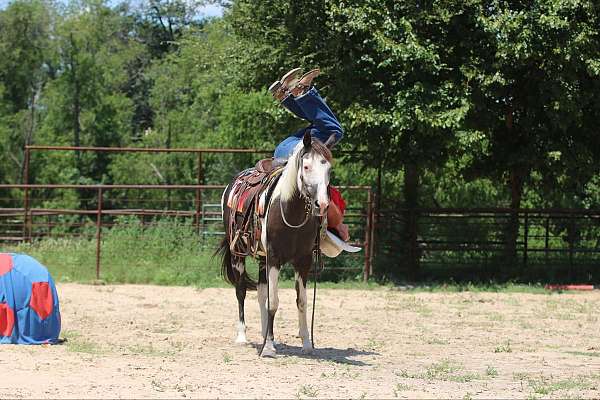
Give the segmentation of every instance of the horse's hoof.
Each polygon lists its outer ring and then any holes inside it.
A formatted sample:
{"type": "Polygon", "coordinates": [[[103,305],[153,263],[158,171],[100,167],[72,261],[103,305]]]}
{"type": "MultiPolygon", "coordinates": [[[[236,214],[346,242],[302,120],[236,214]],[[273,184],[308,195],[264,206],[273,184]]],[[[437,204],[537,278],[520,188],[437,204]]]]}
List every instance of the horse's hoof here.
{"type": "Polygon", "coordinates": [[[240,344],[241,345],[246,344],[248,343],[246,337],[244,336],[238,336],[235,341],[236,344],[240,344]]]}
{"type": "Polygon", "coordinates": [[[302,351],[303,354],[312,354],[314,350],[315,349],[311,346],[303,346],[302,351]]]}
{"type": "Polygon", "coordinates": [[[275,347],[271,344],[266,344],[263,348],[261,352],[261,357],[266,357],[273,358],[276,356],[276,352],[275,347]]]}

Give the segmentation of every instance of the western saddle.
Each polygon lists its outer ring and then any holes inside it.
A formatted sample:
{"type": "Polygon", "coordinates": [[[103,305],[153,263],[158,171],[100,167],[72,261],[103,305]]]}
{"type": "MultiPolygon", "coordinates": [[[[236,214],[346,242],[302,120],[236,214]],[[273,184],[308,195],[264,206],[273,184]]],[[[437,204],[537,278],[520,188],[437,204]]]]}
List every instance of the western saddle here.
{"type": "Polygon", "coordinates": [[[237,176],[233,183],[227,199],[227,204],[229,212],[229,219],[227,231],[231,253],[235,256],[242,257],[248,256],[265,255],[261,245],[261,235],[262,231],[261,220],[265,216],[266,210],[277,182],[285,166],[285,161],[269,158],[258,161],[255,167],[244,170],[237,176]]]}

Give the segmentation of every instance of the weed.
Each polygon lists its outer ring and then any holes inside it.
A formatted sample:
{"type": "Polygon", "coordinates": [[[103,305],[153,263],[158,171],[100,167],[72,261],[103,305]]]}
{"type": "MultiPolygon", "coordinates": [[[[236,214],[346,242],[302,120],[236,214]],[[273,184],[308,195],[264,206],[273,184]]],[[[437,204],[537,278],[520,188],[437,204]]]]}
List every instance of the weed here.
{"type": "Polygon", "coordinates": [[[600,357],[600,352],[591,352],[573,351],[568,351],[565,353],[576,355],[591,357],[600,357]]]}
{"type": "Polygon", "coordinates": [[[313,397],[313,398],[318,396],[318,389],[313,386],[309,384],[305,384],[307,385],[301,385],[296,395],[297,398],[301,398],[303,394],[307,397],[313,397]]]}
{"type": "Polygon", "coordinates": [[[512,352],[511,343],[510,345],[510,340],[507,340],[506,343],[503,344],[498,346],[494,349],[494,353],[504,353],[502,352],[510,353],[512,352]]]}
{"type": "Polygon", "coordinates": [[[369,338],[366,345],[367,350],[374,351],[379,349],[383,346],[383,342],[377,340],[372,338],[369,338]]]}
{"type": "Polygon", "coordinates": [[[491,377],[497,377],[498,375],[498,371],[493,367],[488,365],[486,369],[486,376],[491,377]]]}
{"type": "Polygon", "coordinates": [[[399,397],[400,392],[405,391],[410,389],[410,386],[406,384],[402,383],[397,383],[394,389],[393,390],[394,397],[399,397]]]}
{"type": "Polygon", "coordinates": [[[62,333],[68,350],[72,352],[92,354],[97,354],[101,353],[101,349],[97,344],[84,339],[82,337],[80,333],[76,331],[65,330],[62,333]]]}
{"type": "Polygon", "coordinates": [[[223,362],[226,364],[230,363],[233,359],[232,356],[227,353],[223,353],[223,362]]]}
{"type": "Polygon", "coordinates": [[[441,338],[435,337],[433,338],[427,339],[426,342],[428,344],[444,345],[448,345],[449,343],[450,342],[446,340],[441,338]]]}

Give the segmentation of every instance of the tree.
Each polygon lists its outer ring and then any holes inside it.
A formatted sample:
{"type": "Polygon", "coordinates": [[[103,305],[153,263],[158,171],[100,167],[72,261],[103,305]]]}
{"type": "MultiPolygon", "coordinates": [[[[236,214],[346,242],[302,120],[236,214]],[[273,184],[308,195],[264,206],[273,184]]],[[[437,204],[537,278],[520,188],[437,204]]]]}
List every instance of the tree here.
{"type": "MultiPolygon", "coordinates": [[[[127,95],[130,67],[143,52],[144,47],[131,38],[126,18],[107,7],[103,2],[91,1],[77,5],[72,5],[58,25],[56,39],[59,52],[56,76],[48,85],[43,101],[46,109],[42,126],[43,134],[42,140],[48,143],[78,146],[117,146],[129,142],[133,112],[132,101],[127,95]]],[[[89,177],[95,182],[110,180],[106,173],[110,156],[104,153],[94,154],[77,152],[73,168],[63,168],[76,175],[72,178],[89,177]]],[[[39,175],[44,179],[53,180],[56,175],[45,176],[45,170],[39,170],[39,175]]]]}
{"type": "MultiPolygon", "coordinates": [[[[472,68],[468,73],[472,107],[468,118],[469,126],[485,134],[489,143],[489,149],[474,159],[470,169],[481,175],[508,183],[511,209],[516,210],[521,207],[524,189],[535,171],[541,174],[545,182],[555,182],[558,177],[565,176],[572,186],[582,188],[598,171],[597,162],[600,149],[596,125],[591,116],[600,114],[600,103],[594,93],[598,90],[600,73],[598,57],[600,46],[598,39],[600,23],[598,9],[590,1],[573,1],[554,0],[532,2],[510,1],[484,1],[479,4],[480,13],[476,20],[481,39],[472,68]]],[[[516,256],[516,244],[519,228],[517,214],[513,213],[506,230],[507,256],[516,256]]]]}
{"type": "Polygon", "coordinates": [[[23,178],[23,146],[32,143],[37,127],[38,100],[51,72],[52,46],[50,38],[53,16],[46,3],[36,0],[32,1],[15,1],[0,13],[0,102],[0,121],[2,133],[0,137],[0,146],[3,150],[0,156],[3,166],[13,166],[7,169],[7,178],[14,182],[20,182],[23,178]]]}

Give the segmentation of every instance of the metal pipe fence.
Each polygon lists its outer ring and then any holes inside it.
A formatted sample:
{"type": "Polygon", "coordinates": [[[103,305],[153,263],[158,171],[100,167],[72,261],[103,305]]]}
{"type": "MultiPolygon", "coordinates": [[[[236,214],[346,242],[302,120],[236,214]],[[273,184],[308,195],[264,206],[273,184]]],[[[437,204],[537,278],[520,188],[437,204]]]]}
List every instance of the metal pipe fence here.
{"type": "Polygon", "coordinates": [[[596,280],[600,279],[600,210],[550,209],[531,209],[483,208],[473,209],[448,208],[444,209],[402,209],[379,212],[380,228],[386,235],[380,235],[379,255],[390,256],[395,253],[399,260],[399,268],[414,276],[422,276],[427,269],[435,268],[444,276],[450,275],[449,270],[464,267],[476,268],[479,277],[493,277],[511,273],[515,277],[529,276],[534,269],[539,272],[536,276],[550,276],[550,269],[562,269],[564,279],[596,280]],[[517,234],[513,243],[507,230],[511,224],[515,224],[517,234]]]}
{"type": "MultiPolygon", "coordinates": [[[[22,203],[23,207],[14,204],[10,207],[0,208],[0,242],[30,242],[48,238],[78,238],[95,241],[95,256],[96,278],[100,279],[103,261],[102,246],[104,235],[113,228],[123,227],[124,222],[118,218],[134,217],[145,230],[159,224],[163,226],[187,224],[184,228],[195,232],[199,245],[204,245],[209,237],[223,235],[220,197],[225,185],[123,185],[27,184],[0,184],[0,191],[13,190],[21,193],[3,199],[22,203]],[[208,202],[198,204],[199,194],[207,197],[208,202]],[[65,192],[77,192],[79,196],[68,196],[65,192]]],[[[355,237],[361,237],[353,244],[364,248],[361,270],[366,281],[372,273],[373,208],[371,188],[362,186],[339,186],[339,190],[364,192],[366,200],[361,203],[349,204],[346,219],[355,237]]]]}

